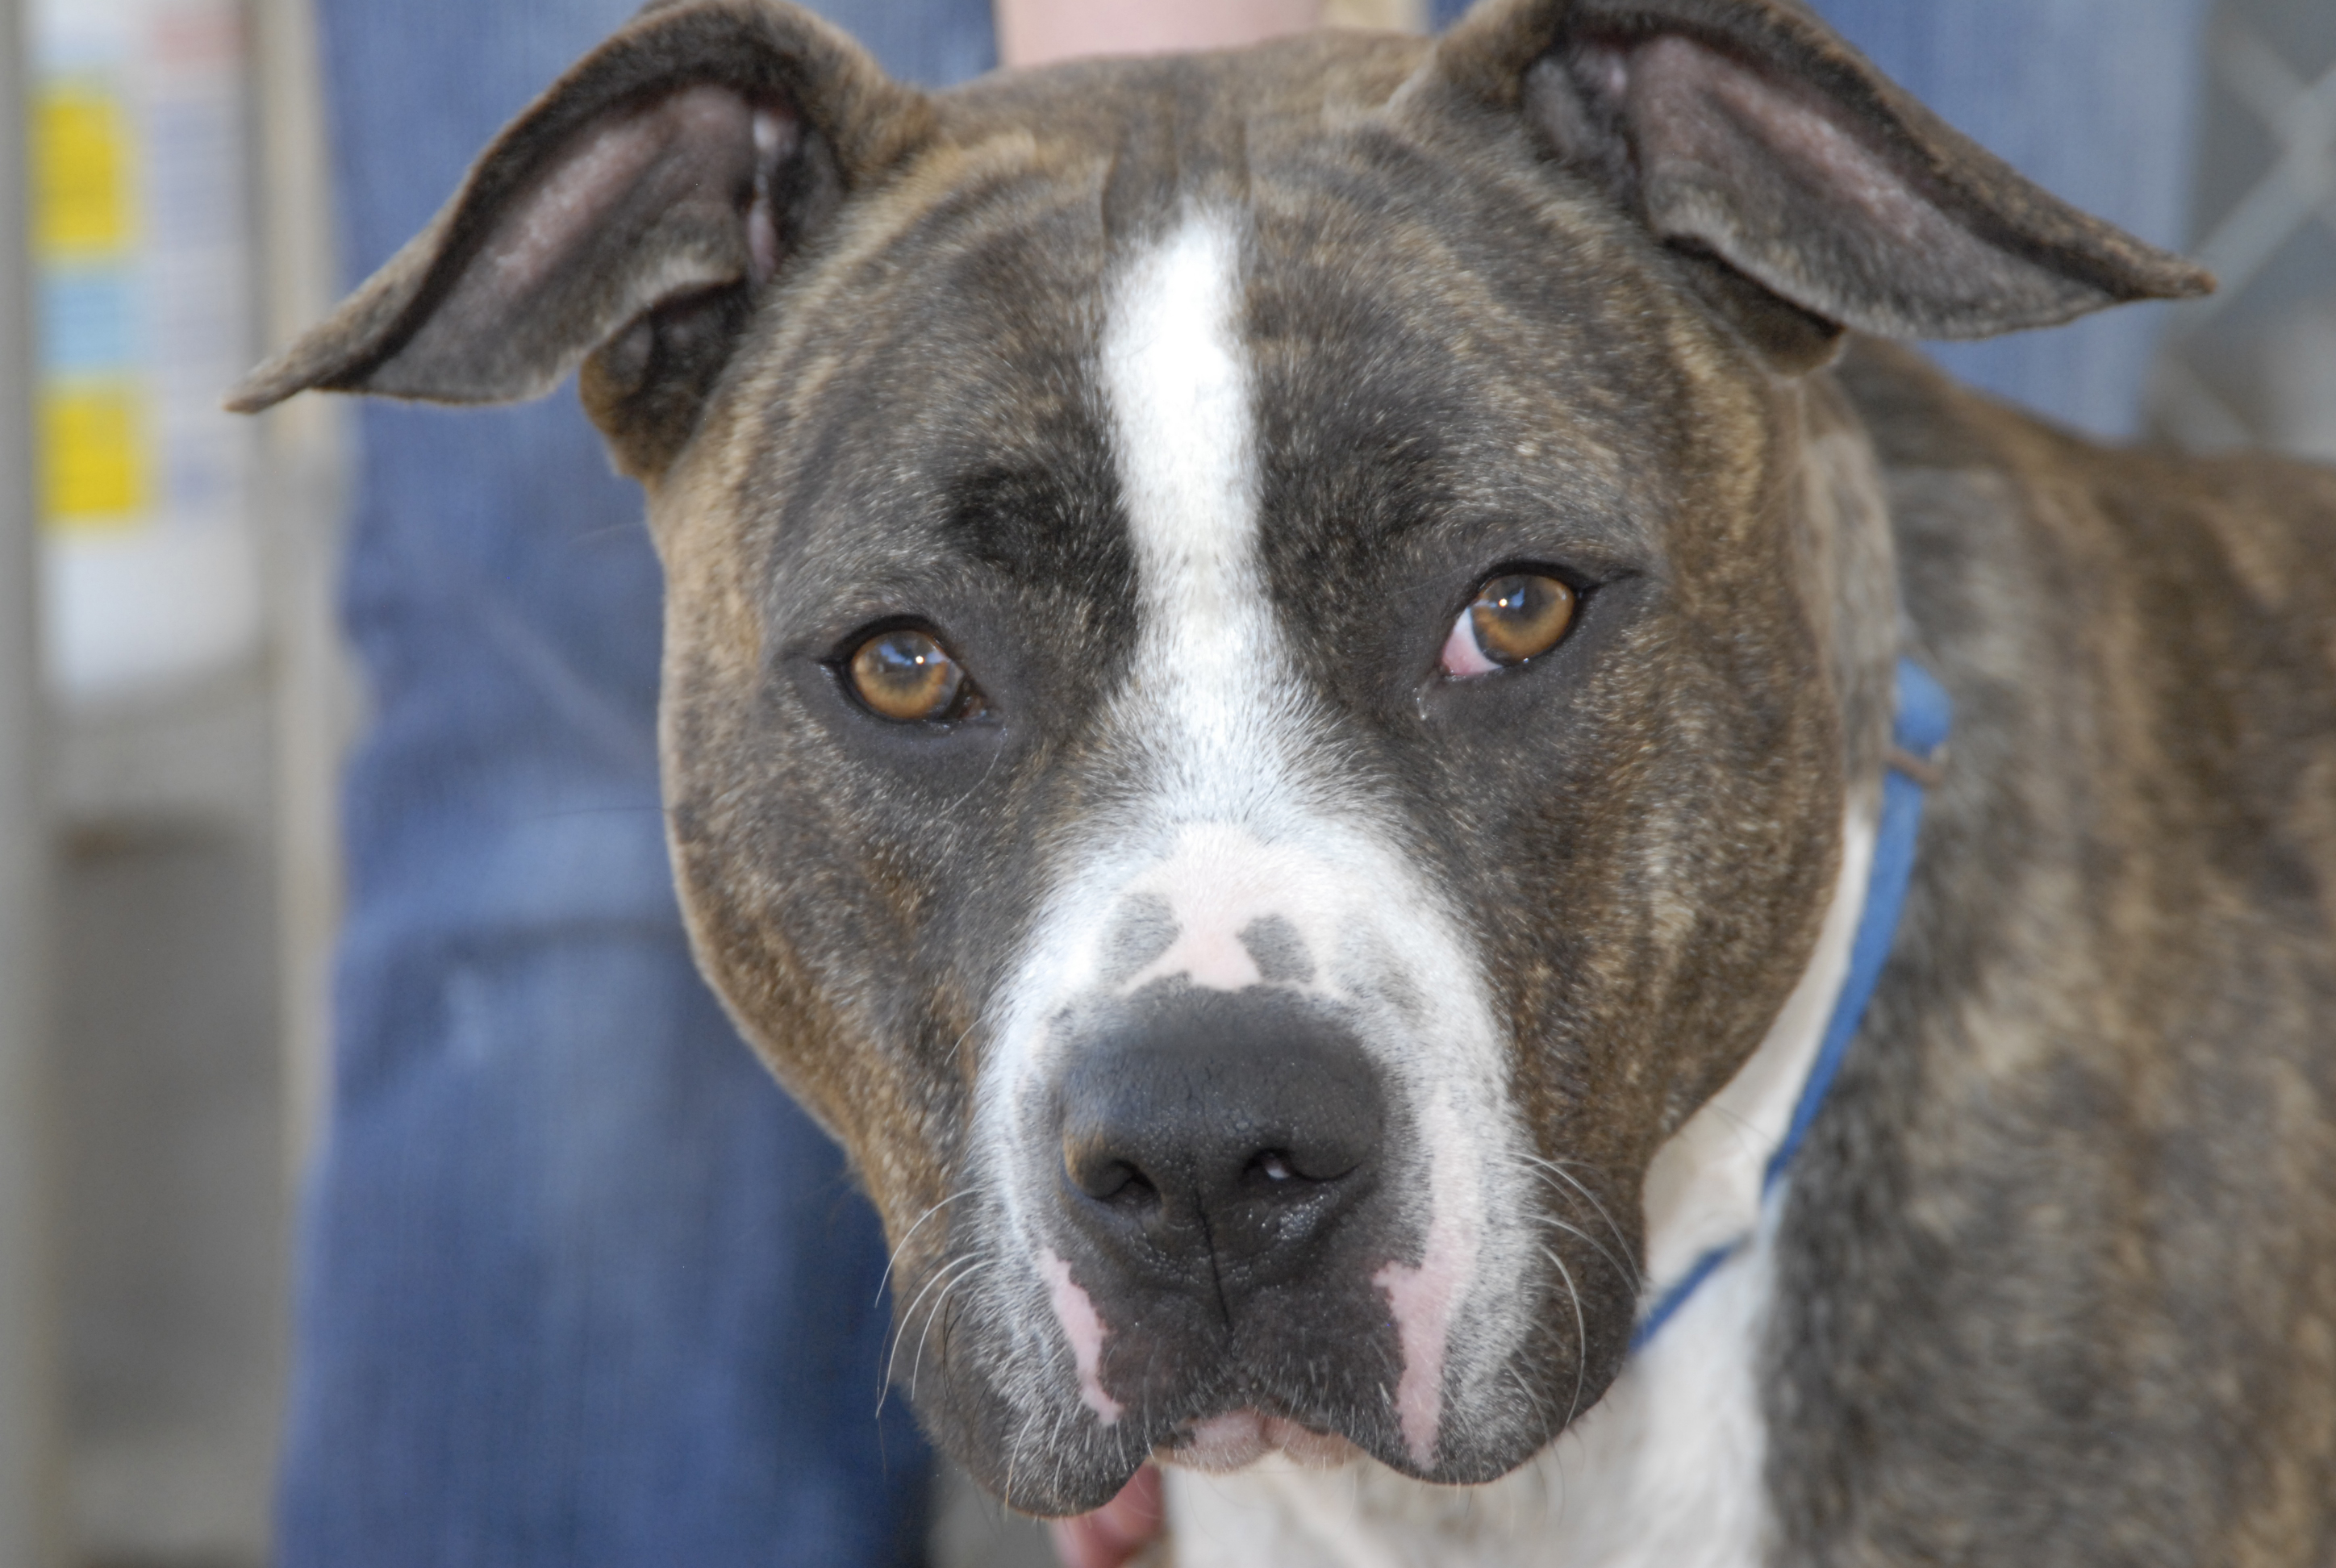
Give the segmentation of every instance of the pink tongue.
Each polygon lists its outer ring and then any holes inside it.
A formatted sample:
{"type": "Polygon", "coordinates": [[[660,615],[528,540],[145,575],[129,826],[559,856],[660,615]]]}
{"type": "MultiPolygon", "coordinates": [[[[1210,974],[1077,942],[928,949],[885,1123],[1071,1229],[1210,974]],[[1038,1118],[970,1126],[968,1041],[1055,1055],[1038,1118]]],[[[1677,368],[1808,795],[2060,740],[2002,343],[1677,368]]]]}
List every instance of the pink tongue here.
{"type": "Polygon", "coordinates": [[[1161,1475],[1156,1467],[1147,1463],[1112,1501],[1092,1513],[1054,1522],[1049,1525],[1055,1547],[1064,1568],[1119,1568],[1161,1534],[1164,1520],[1161,1475]]]}

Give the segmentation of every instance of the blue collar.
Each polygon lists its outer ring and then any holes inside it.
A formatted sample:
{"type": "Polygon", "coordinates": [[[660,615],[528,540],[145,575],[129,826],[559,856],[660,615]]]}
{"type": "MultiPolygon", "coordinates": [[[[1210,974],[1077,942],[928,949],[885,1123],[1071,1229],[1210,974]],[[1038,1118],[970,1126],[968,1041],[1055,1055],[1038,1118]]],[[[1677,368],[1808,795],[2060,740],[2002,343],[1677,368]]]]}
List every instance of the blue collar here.
{"type": "MultiPolygon", "coordinates": [[[[1780,1182],[1821,1108],[1864,1017],[1896,933],[1911,877],[1926,786],[1936,784],[1940,755],[1951,727],[1952,706],[1944,688],[1922,667],[1902,657],[1896,670],[1896,715],[1874,857],[1844,981],[1785,1135],[1766,1165],[1761,1190],[1764,1204],[1780,1182]]],[[[1632,1336],[1631,1350],[1640,1350],[1715,1271],[1752,1240],[1747,1234],[1708,1250],[1642,1316],[1632,1336]]]]}

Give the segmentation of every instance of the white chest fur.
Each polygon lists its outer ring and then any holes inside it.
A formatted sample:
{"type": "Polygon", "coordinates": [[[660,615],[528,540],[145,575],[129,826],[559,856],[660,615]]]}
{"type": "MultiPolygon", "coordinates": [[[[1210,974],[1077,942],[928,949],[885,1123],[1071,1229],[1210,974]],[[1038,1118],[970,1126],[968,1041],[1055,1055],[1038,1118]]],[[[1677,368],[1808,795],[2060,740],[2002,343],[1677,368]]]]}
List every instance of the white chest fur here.
{"type": "Polygon", "coordinates": [[[1749,1568],[1766,1560],[1768,1524],[1758,1358],[1774,1279],[1772,1238],[1784,1189],[1761,1195],[1763,1170],[1785,1132],[1843,984],[1874,852],[1874,817],[1861,810],[1846,824],[1840,879],[1815,955],[1763,1044],[1733,1080],[1657,1154],[1646,1187],[1650,1300],[1712,1247],[1749,1235],[1629,1364],[1598,1405],[1530,1464],[1487,1487],[1451,1488],[1420,1485],[1369,1461],[1331,1470],[1305,1469],[1274,1456],[1231,1475],[1168,1471],[1173,1561],[1182,1568],[1749,1568]]]}

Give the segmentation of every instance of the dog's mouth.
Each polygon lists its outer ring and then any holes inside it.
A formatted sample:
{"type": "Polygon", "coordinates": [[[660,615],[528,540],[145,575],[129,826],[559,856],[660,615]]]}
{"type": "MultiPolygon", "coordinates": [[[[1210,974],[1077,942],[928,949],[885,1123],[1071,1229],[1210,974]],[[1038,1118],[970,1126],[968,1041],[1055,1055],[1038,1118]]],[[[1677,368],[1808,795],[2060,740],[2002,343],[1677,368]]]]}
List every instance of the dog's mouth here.
{"type": "MultiPolygon", "coordinates": [[[[1147,1461],[1212,1475],[1260,1466],[1340,1470],[1365,1459],[1426,1483],[1468,1485],[1494,1480],[1524,1461],[1601,1391],[1617,1368],[1633,1300],[1621,1289],[1575,1300],[1561,1275],[1530,1274],[1501,1297],[1508,1319],[1442,1312],[1453,1334],[1428,1334],[1407,1281],[1434,1271],[1387,1257],[1402,1225],[1369,1202],[1355,1205],[1355,1232],[1287,1278],[1254,1270],[1216,1290],[1167,1288],[1088,1249],[1075,1261],[1051,1251],[1020,1281],[973,1248],[922,1262],[897,1326],[902,1348],[894,1380],[918,1403],[939,1440],[986,1485],[1017,1508],[1050,1516],[1083,1514],[1106,1504],[1147,1461]],[[1474,1359],[1442,1355],[1447,1339],[1474,1359]]],[[[1590,1258],[1567,1258],[1573,1277],[1591,1281],[1590,1258]]],[[[1413,1243],[1407,1255],[1433,1259],[1435,1246],[1413,1243]]]]}
{"type": "Polygon", "coordinates": [[[1342,1435],[1244,1407],[1203,1419],[1190,1421],[1172,1431],[1153,1451],[1154,1460],[1212,1474],[1236,1472],[1275,1453],[1303,1467],[1326,1469],[1340,1467],[1363,1456],[1363,1452],[1342,1435]]]}

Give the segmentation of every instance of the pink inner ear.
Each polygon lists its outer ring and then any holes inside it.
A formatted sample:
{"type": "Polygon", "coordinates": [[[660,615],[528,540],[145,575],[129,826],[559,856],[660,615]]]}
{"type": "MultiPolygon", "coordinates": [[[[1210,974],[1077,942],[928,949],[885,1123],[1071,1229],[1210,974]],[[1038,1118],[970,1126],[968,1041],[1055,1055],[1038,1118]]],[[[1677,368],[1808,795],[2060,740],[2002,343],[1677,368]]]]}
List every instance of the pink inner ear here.
{"type": "Polygon", "coordinates": [[[532,163],[512,190],[482,208],[486,233],[413,336],[367,378],[368,390],[467,401],[524,397],[544,392],[575,362],[630,322],[665,302],[705,290],[767,278],[782,262],[786,237],[772,201],[775,172],[801,145],[800,120],[784,106],[754,101],[728,87],[701,83],[597,117],[532,163]]]}
{"type": "Polygon", "coordinates": [[[1689,36],[1663,34],[1614,48],[1620,60],[1593,59],[1594,79],[1611,87],[1618,79],[1647,220],[1665,239],[1694,240],[1795,305],[1826,319],[1887,336],[1981,336],[2016,325],[2044,325],[2107,300],[2098,291],[1986,239],[1919,175],[1896,164],[1877,140],[1885,131],[1860,108],[1786,71],[1771,70],[1689,36]]]}
{"type": "Polygon", "coordinates": [[[1889,163],[1825,111],[1825,103],[1807,91],[1796,91],[1682,37],[1667,37],[1647,46],[1647,69],[1677,73],[1681,85],[1724,111],[1724,119],[1753,131],[1778,160],[1815,173],[1835,198],[1866,214],[1866,222],[1907,243],[1972,242],[1932,206],[1922,200],[1889,163]]]}
{"type": "Polygon", "coordinates": [[[626,209],[661,208],[697,194],[690,188],[709,178],[724,187],[736,180],[754,143],[748,105],[737,94],[721,87],[696,86],[597,125],[560,151],[530,193],[516,200],[515,210],[489,252],[494,287],[523,292],[550,276],[563,262],[604,236],[612,219],[626,209]]]}
{"type": "Polygon", "coordinates": [[[1685,157],[1719,169],[1742,157],[1747,142],[1783,167],[1800,170],[1876,228],[1909,243],[1944,243],[1951,234],[1970,242],[1931,205],[1916,197],[1901,175],[1827,112],[1825,101],[1788,82],[1778,82],[1693,40],[1675,35],[1653,39],[1638,48],[1627,73],[1642,124],[1675,126],[1674,137],[1647,136],[1663,157],[1685,157]]]}

